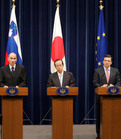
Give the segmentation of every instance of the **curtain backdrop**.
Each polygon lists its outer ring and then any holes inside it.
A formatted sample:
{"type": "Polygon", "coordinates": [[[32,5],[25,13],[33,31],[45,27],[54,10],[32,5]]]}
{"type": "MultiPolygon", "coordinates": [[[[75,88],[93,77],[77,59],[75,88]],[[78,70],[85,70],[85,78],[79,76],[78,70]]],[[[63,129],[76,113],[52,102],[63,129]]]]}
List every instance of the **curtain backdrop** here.
{"type": "MultiPolygon", "coordinates": [[[[23,59],[23,63],[26,69],[27,75],[28,84],[29,92],[29,96],[24,98],[24,119],[28,118],[35,124],[50,124],[51,122],[46,121],[42,121],[43,118],[50,119],[52,118],[51,113],[51,97],[47,97],[47,90],[46,88],[48,77],[50,73],[50,59],[52,39],[52,35],[54,18],[56,7],[56,0],[16,0],[15,4],[16,6],[16,14],[18,25],[23,59]]],[[[93,79],[95,60],[95,48],[97,32],[98,25],[99,7],[99,0],[60,0],[60,15],[63,37],[64,41],[67,70],[73,72],[75,78],[79,89],[79,93],[78,97],[74,97],[74,124],[80,124],[86,115],[89,120],[84,120],[83,124],[84,123],[93,123],[96,121],[89,119],[95,119],[95,107],[93,108],[95,102],[95,98],[93,84],[93,79]]],[[[108,48],[109,54],[113,55],[113,66],[117,68],[121,71],[121,58],[120,54],[121,50],[121,33],[120,35],[121,27],[121,0],[104,0],[104,14],[106,31],[108,42],[108,48]]],[[[7,43],[10,17],[12,2],[11,0],[0,0],[0,67],[4,65],[5,59],[5,54],[7,43]]],[[[25,124],[31,124],[30,121],[25,121],[25,124]]]]}

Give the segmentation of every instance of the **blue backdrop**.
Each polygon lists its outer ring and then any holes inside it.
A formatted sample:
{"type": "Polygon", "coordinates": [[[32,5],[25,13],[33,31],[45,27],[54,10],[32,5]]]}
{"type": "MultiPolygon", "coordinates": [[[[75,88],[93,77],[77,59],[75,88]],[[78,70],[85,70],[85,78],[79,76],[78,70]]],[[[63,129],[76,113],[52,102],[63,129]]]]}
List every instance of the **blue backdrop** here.
{"type": "MultiPolygon", "coordinates": [[[[24,98],[24,118],[29,117],[31,121],[35,124],[40,124],[43,118],[47,113],[46,119],[51,119],[51,111],[47,114],[48,110],[50,109],[51,105],[51,97],[48,97],[46,93],[46,86],[48,77],[50,73],[50,58],[53,26],[55,10],[56,10],[56,0],[16,0],[16,14],[18,25],[20,37],[23,58],[23,62],[26,68],[29,91],[29,96],[24,98]]],[[[79,88],[79,93],[78,97],[74,97],[74,123],[77,124],[81,123],[87,113],[88,113],[92,107],[90,114],[86,117],[90,119],[95,118],[95,112],[93,108],[95,101],[94,91],[92,83],[95,65],[95,48],[98,25],[99,7],[99,0],[60,0],[60,17],[62,26],[62,30],[65,48],[66,61],[67,65],[67,70],[73,72],[74,76],[76,79],[77,85],[79,88]]],[[[117,68],[121,71],[121,58],[120,54],[121,50],[121,37],[120,33],[121,27],[120,28],[121,20],[121,0],[105,0],[103,4],[104,6],[104,14],[106,31],[108,42],[108,50],[110,54],[114,57],[113,62],[113,66],[117,68]]],[[[5,58],[5,54],[7,43],[7,38],[8,34],[10,17],[12,2],[11,0],[0,0],[0,67],[4,65],[5,58]]],[[[82,123],[93,123],[94,121],[87,120],[82,123]]],[[[41,124],[47,124],[52,122],[44,121],[41,124]]],[[[31,123],[26,121],[25,124],[29,124],[31,123]]]]}

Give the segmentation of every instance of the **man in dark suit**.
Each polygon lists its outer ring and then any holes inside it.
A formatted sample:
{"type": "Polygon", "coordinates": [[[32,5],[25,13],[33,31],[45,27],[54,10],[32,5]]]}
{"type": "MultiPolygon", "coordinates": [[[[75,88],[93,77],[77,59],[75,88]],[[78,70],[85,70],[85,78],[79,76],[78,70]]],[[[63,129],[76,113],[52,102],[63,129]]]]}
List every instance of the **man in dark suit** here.
{"type": "MultiPolygon", "coordinates": [[[[103,62],[104,66],[96,69],[94,75],[93,83],[95,88],[100,87],[105,87],[109,86],[107,87],[116,86],[121,86],[121,80],[119,70],[115,68],[111,67],[112,62],[112,58],[111,55],[106,55],[103,60],[103,62]]],[[[96,119],[97,117],[96,121],[96,125],[97,139],[101,138],[100,137],[100,98],[97,94],[96,96],[96,119]]]]}
{"type": "Polygon", "coordinates": [[[23,65],[16,64],[17,60],[17,57],[15,53],[10,53],[8,57],[9,64],[5,66],[1,67],[0,72],[0,87],[6,87],[4,88],[13,87],[18,87],[16,88],[21,87],[25,87],[26,85],[26,73],[25,69],[23,65]]]}
{"type": "Polygon", "coordinates": [[[64,64],[62,60],[60,59],[56,59],[58,60],[55,60],[54,64],[57,71],[57,72],[51,74],[49,77],[47,86],[50,87],[59,87],[63,86],[68,87],[74,87],[76,85],[75,80],[72,73],[71,72],[63,71],[64,64]]]}

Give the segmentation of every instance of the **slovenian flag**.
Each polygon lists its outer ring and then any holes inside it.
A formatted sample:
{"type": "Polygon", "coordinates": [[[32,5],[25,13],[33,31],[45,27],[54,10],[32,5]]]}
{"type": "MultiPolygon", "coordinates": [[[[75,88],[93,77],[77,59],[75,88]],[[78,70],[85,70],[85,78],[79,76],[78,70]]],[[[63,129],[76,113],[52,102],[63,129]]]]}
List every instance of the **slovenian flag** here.
{"type": "Polygon", "coordinates": [[[5,65],[8,65],[9,63],[8,59],[8,55],[12,52],[16,53],[17,57],[17,64],[22,64],[22,57],[20,43],[18,29],[16,18],[15,11],[15,7],[14,5],[11,12],[10,23],[9,29],[8,40],[6,52],[5,63],[5,65]]]}
{"type": "Polygon", "coordinates": [[[51,73],[56,72],[56,70],[54,66],[54,62],[56,59],[60,59],[63,60],[64,64],[64,69],[66,72],[66,66],[65,55],[64,46],[62,34],[60,19],[59,12],[59,7],[58,5],[56,10],[54,22],[53,33],[52,43],[51,58],[51,73]]]}

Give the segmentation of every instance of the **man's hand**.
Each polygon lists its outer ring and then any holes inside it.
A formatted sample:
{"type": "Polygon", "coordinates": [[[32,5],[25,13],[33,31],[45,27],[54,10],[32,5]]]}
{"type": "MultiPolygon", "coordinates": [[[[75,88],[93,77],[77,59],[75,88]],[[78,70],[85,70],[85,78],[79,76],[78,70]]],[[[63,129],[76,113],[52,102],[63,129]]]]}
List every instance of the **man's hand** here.
{"type": "Polygon", "coordinates": [[[111,87],[115,85],[111,84],[108,86],[111,87]]]}
{"type": "Polygon", "coordinates": [[[103,87],[107,87],[109,85],[107,84],[102,85],[104,86],[100,86],[103,87]]]}
{"type": "Polygon", "coordinates": [[[64,86],[67,88],[69,88],[69,86],[64,86]]]}
{"type": "Polygon", "coordinates": [[[4,88],[8,88],[9,87],[5,85],[4,88]]]}

